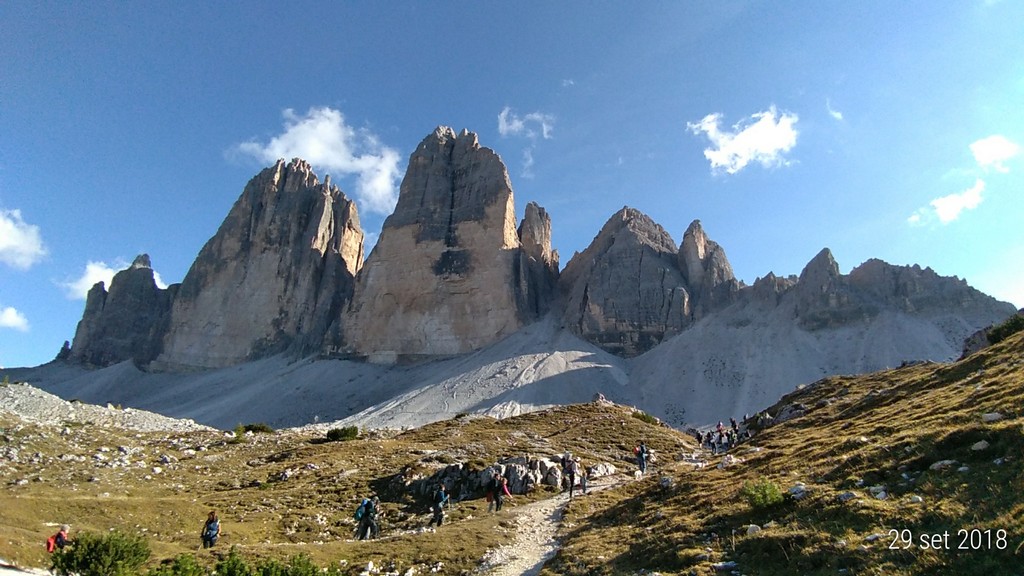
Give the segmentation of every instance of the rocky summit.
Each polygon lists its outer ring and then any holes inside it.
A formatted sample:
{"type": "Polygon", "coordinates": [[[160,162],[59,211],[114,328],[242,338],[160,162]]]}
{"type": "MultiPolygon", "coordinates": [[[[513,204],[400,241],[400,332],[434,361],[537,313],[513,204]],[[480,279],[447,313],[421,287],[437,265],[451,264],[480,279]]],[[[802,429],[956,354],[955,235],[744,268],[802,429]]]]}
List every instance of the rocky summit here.
{"type": "Polygon", "coordinates": [[[209,240],[186,275],[175,298],[162,352],[152,366],[164,370],[221,367],[284,351],[292,346],[302,350],[318,350],[334,326],[333,337],[341,338],[337,323],[344,304],[351,298],[355,276],[363,262],[363,235],[354,203],[328,180],[321,184],[307,162],[297,159],[263,170],[250,181],[213,238],[209,240]]]}
{"type": "Polygon", "coordinates": [[[410,159],[396,209],[385,222],[379,240],[358,279],[355,293],[344,323],[349,352],[372,361],[393,362],[400,357],[448,355],[468,352],[512,334],[545,310],[557,268],[550,245],[550,220],[540,207],[533,206],[517,233],[512,187],[504,164],[494,151],[480,146],[477,135],[466,131],[457,135],[451,128],[439,128],[421,142],[410,159]],[[524,250],[519,233],[525,234],[527,245],[524,250]]]}

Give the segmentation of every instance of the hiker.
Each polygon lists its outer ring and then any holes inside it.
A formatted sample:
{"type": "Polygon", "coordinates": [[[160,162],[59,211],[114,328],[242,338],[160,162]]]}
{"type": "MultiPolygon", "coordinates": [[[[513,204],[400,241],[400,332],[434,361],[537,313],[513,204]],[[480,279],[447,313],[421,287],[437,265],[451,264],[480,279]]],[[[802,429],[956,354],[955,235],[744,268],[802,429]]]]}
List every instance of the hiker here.
{"type": "Polygon", "coordinates": [[[495,512],[500,512],[503,506],[506,495],[511,499],[511,494],[508,488],[507,479],[503,477],[500,477],[497,489],[495,491],[495,512]]]}
{"type": "Polygon", "coordinates": [[[434,525],[435,521],[438,527],[442,525],[444,517],[444,507],[447,503],[450,507],[449,495],[446,491],[444,483],[440,483],[437,490],[433,496],[431,509],[433,514],[428,526],[434,525]]]}
{"type": "Polygon", "coordinates": [[[639,446],[635,450],[637,461],[641,474],[646,473],[648,454],[649,456],[648,450],[646,446],[645,441],[641,441],[639,446]]]}
{"type": "Polygon", "coordinates": [[[739,426],[737,421],[732,417],[730,417],[730,426],[733,432],[738,434],[739,430],[739,426]]]}
{"type": "Polygon", "coordinates": [[[58,549],[63,549],[64,547],[72,542],[69,537],[68,533],[70,529],[70,525],[63,524],[57,533],[48,538],[46,547],[48,553],[53,553],[58,549]]]}
{"type": "Polygon", "coordinates": [[[569,496],[572,500],[574,493],[574,489],[578,472],[578,458],[569,460],[568,464],[565,469],[569,485],[569,496]]]}
{"type": "Polygon", "coordinates": [[[578,456],[576,459],[577,471],[579,475],[581,490],[583,494],[587,494],[588,473],[586,469],[582,464],[578,456]]]}
{"type": "Polygon", "coordinates": [[[365,500],[360,509],[361,513],[357,513],[359,516],[359,521],[357,534],[359,540],[364,540],[370,538],[376,538],[379,534],[378,516],[380,511],[379,507],[380,505],[378,495],[369,500],[365,500]]]}
{"type": "Polygon", "coordinates": [[[562,456],[560,460],[561,472],[561,478],[562,490],[564,491],[566,488],[565,484],[567,480],[568,476],[569,467],[572,461],[573,457],[571,451],[566,451],[562,456]]]}
{"type": "Polygon", "coordinates": [[[210,511],[201,532],[202,548],[212,548],[215,544],[220,535],[220,529],[219,520],[215,511],[210,511]]]}
{"type": "Polygon", "coordinates": [[[501,475],[496,471],[487,485],[486,499],[488,503],[488,512],[492,512],[494,508],[496,499],[497,492],[500,487],[500,481],[501,475]]]}

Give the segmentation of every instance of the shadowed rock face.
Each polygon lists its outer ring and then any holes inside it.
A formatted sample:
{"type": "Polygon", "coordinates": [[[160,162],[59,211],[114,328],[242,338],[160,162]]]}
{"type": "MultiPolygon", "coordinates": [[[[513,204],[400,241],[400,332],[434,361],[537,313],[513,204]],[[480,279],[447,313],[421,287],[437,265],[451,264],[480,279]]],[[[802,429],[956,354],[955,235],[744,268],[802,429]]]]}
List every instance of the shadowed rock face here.
{"type": "Polygon", "coordinates": [[[132,359],[137,365],[144,365],[158,356],[162,348],[162,339],[169,323],[172,300],[178,285],[162,290],[156,284],[148,255],[143,254],[137,257],[130,267],[117,273],[112,280],[109,292],[101,281],[93,286],[88,293],[85,310],[78,325],[68,359],[94,366],[107,366],[132,359]]]}
{"type": "MultiPolygon", "coordinates": [[[[158,369],[181,369],[225,366],[286,350],[302,353],[319,349],[338,315],[351,296],[354,277],[362,263],[363,237],[355,206],[335,185],[320,183],[307,162],[297,159],[287,164],[283,160],[252,178],[217,232],[203,248],[185,278],[175,300],[162,354],[152,365],[158,369]]],[[[341,339],[340,331],[335,327],[332,338],[341,339]]]]}
{"type": "Polygon", "coordinates": [[[458,135],[450,128],[440,127],[422,141],[411,156],[395,212],[386,220],[377,243],[357,281],[356,291],[344,323],[348,352],[386,363],[410,355],[446,355],[467,352],[503,338],[538,316],[547,306],[544,286],[554,282],[537,276],[543,273],[557,274],[557,260],[550,250],[550,219],[545,220],[535,207],[527,217],[524,234],[530,245],[524,252],[516,229],[513,194],[505,165],[492,150],[481,147],[475,134],[464,131],[458,135]]]}
{"type": "Polygon", "coordinates": [[[613,353],[627,357],[639,354],[660,343],[665,336],[680,332],[691,320],[691,294],[678,267],[678,249],[670,235],[647,216],[632,208],[623,208],[608,221],[588,248],[572,258],[561,275],[560,285],[564,298],[564,321],[571,331],[613,353]]]}

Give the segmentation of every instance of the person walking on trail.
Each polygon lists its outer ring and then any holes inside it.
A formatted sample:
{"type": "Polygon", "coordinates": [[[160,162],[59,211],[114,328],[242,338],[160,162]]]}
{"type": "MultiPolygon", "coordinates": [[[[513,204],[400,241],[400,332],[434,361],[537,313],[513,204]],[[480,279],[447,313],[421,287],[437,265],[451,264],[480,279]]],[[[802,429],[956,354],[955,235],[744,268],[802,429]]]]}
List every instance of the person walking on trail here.
{"type": "Polygon", "coordinates": [[[68,534],[70,530],[70,526],[66,524],[63,524],[58,532],[47,539],[47,544],[46,548],[48,553],[54,553],[57,549],[62,549],[67,545],[71,543],[71,541],[68,534]]]}
{"type": "Polygon", "coordinates": [[[488,512],[492,512],[496,502],[496,498],[500,485],[501,475],[496,471],[487,485],[486,499],[488,503],[488,512]]]}
{"type": "Polygon", "coordinates": [[[440,483],[432,498],[432,504],[431,508],[433,515],[428,525],[429,527],[435,523],[439,527],[442,525],[444,517],[444,508],[446,504],[450,505],[449,495],[447,492],[444,484],[440,483]]]}
{"type": "Polygon", "coordinates": [[[575,460],[582,494],[587,494],[587,490],[588,474],[586,469],[581,462],[579,457],[576,457],[575,460]]]}
{"type": "Polygon", "coordinates": [[[379,534],[378,516],[380,511],[380,504],[378,496],[374,496],[372,499],[365,502],[362,507],[362,512],[358,527],[358,540],[364,540],[371,538],[376,538],[379,534]]]}
{"type": "Polygon", "coordinates": [[[645,474],[647,466],[647,462],[649,454],[648,450],[646,446],[645,441],[641,441],[639,445],[636,450],[637,463],[640,470],[641,475],[645,474]]]}
{"type": "Polygon", "coordinates": [[[567,464],[566,469],[566,474],[568,479],[569,489],[569,498],[572,499],[574,495],[574,489],[579,469],[578,458],[574,459],[570,459],[567,464]]]}
{"type": "Polygon", "coordinates": [[[500,512],[503,506],[505,498],[508,497],[510,500],[512,496],[508,488],[507,479],[503,477],[500,477],[498,487],[495,492],[495,512],[500,512]]]}
{"type": "Polygon", "coordinates": [[[207,519],[204,524],[201,534],[202,548],[212,548],[215,544],[220,535],[220,526],[219,519],[215,511],[210,511],[207,519]]]}

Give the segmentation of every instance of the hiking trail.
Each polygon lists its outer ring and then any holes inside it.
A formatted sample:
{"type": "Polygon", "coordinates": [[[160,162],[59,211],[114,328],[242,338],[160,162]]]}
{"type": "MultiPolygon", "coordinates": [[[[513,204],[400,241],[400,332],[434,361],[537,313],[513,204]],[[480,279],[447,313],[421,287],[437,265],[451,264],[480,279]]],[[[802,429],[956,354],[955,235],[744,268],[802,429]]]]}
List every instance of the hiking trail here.
{"type": "MultiPolygon", "coordinates": [[[[520,506],[505,508],[515,516],[514,540],[496,549],[489,550],[485,556],[481,572],[490,576],[536,576],[546,562],[554,556],[558,549],[557,532],[561,522],[563,509],[569,501],[568,492],[562,492],[554,497],[520,506]]],[[[577,492],[576,498],[587,498],[595,492],[623,484],[627,478],[619,474],[592,480],[588,487],[588,495],[581,495],[577,492]]]]}

